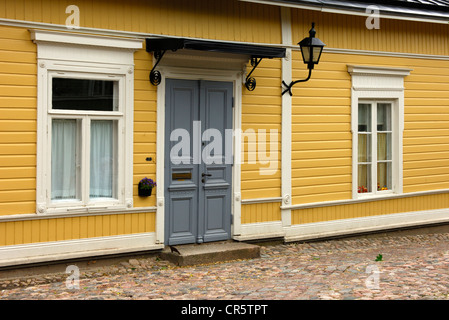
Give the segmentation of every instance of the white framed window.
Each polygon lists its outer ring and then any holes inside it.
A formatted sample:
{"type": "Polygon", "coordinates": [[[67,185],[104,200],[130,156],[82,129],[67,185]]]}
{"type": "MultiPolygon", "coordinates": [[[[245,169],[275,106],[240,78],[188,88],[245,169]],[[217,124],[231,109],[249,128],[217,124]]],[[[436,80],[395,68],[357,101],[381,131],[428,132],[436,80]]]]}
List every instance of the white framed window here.
{"type": "Polygon", "coordinates": [[[49,207],[77,206],[88,206],[101,203],[106,204],[117,204],[122,202],[119,186],[123,185],[123,161],[120,150],[124,150],[123,140],[124,124],[124,113],[123,96],[124,76],[106,76],[72,72],[57,72],[49,71],[48,76],[48,82],[49,94],[47,116],[48,132],[48,145],[51,146],[49,177],[47,181],[50,192],[50,198],[49,207]]]}
{"type": "Polygon", "coordinates": [[[349,65],[348,70],[352,77],[351,104],[352,157],[352,193],[354,199],[385,196],[402,193],[403,177],[402,170],[403,166],[402,145],[404,121],[404,77],[410,74],[410,69],[399,68],[364,66],[357,66],[349,65]]]}
{"type": "Polygon", "coordinates": [[[397,144],[393,139],[396,134],[396,126],[393,120],[394,114],[395,102],[383,101],[368,101],[360,100],[358,104],[357,147],[357,192],[359,195],[364,194],[386,194],[394,191],[393,181],[397,180],[397,175],[395,163],[397,162],[397,144]]]}
{"type": "Polygon", "coordinates": [[[142,40],[112,38],[45,31],[32,31],[32,38],[38,46],[38,85],[37,198],[37,214],[101,211],[111,209],[124,209],[133,207],[132,177],[133,113],[133,52],[142,47],[142,40]]]}

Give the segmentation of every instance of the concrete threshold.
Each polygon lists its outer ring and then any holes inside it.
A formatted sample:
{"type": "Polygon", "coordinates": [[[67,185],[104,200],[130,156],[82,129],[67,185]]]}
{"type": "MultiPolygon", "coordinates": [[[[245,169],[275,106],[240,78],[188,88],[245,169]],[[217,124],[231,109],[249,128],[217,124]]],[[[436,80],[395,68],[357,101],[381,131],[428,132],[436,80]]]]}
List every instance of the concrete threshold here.
{"type": "Polygon", "coordinates": [[[260,246],[246,243],[229,241],[221,241],[223,242],[218,242],[198,244],[176,245],[168,246],[160,253],[160,259],[167,260],[176,265],[181,266],[198,265],[237,260],[242,260],[258,258],[260,257],[260,246]]]}

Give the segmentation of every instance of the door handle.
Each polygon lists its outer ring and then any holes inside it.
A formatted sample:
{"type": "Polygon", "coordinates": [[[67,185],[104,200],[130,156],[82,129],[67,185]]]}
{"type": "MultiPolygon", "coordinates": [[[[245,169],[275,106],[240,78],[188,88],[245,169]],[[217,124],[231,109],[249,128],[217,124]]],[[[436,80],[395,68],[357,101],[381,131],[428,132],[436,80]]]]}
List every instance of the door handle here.
{"type": "Polygon", "coordinates": [[[210,177],[213,175],[211,174],[202,173],[202,181],[201,179],[202,183],[205,183],[206,181],[207,180],[203,177],[210,177]]]}

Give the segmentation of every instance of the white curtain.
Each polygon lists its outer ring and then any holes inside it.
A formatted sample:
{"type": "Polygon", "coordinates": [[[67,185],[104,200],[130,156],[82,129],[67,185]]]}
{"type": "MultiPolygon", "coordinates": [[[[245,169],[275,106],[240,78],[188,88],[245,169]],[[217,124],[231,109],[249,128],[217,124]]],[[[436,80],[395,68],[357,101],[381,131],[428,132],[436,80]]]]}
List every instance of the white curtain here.
{"type": "Polygon", "coordinates": [[[91,128],[90,177],[90,198],[113,198],[114,172],[114,153],[113,120],[102,120],[100,121],[91,121],[91,128]]]}
{"type": "Polygon", "coordinates": [[[51,194],[52,200],[72,199],[76,199],[76,164],[77,150],[76,145],[77,127],[76,120],[65,120],[55,119],[52,123],[52,139],[51,170],[51,194]]]}

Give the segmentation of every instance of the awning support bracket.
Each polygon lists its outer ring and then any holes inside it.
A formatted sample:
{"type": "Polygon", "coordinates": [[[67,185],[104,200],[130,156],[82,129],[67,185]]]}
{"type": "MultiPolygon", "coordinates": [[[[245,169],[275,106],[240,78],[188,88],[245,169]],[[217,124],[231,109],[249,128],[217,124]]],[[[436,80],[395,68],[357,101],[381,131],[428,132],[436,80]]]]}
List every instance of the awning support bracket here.
{"type": "Polygon", "coordinates": [[[159,50],[154,52],[154,56],[156,60],[157,60],[152,69],[149,77],[151,84],[155,85],[153,86],[157,86],[161,83],[162,77],[161,73],[157,70],[156,69],[157,66],[161,60],[164,55],[166,51],[166,50],[159,50]]]}
{"type": "Polygon", "coordinates": [[[253,66],[253,68],[249,74],[247,75],[245,83],[245,87],[250,91],[253,91],[256,87],[256,82],[255,78],[251,77],[251,76],[254,71],[258,66],[263,59],[263,58],[252,57],[251,60],[251,66],[253,66]]]}

